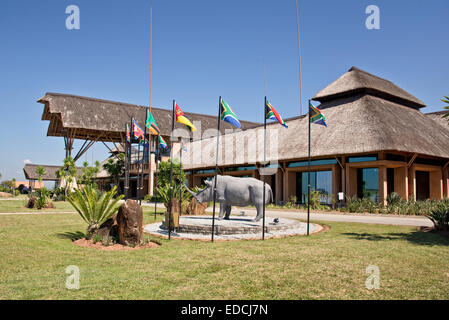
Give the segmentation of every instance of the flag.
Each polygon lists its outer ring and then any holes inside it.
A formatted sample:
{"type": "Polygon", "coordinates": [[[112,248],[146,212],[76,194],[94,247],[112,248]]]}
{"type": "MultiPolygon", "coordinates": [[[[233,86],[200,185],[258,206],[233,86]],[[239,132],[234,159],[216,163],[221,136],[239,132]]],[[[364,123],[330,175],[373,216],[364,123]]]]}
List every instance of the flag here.
{"type": "Polygon", "coordinates": [[[185,124],[192,132],[196,131],[196,129],[194,125],[186,118],[183,112],[177,104],[175,101],[175,110],[176,122],[185,124]]]}
{"type": "Polygon", "coordinates": [[[149,147],[149,143],[147,139],[141,139],[139,142],[139,144],[143,146],[145,149],[145,147],[149,147]]]}
{"type": "Polygon", "coordinates": [[[286,128],[288,128],[284,121],[277,111],[274,108],[267,100],[266,102],[265,111],[265,115],[266,119],[276,120],[282,125],[286,128]]]}
{"type": "Polygon", "coordinates": [[[151,112],[150,113],[148,109],[147,110],[146,127],[149,128],[150,132],[154,135],[156,135],[160,134],[160,130],[151,112]]]}
{"type": "Polygon", "coordinates": [[[323,125],[327,127],[327,125],[325,121],[325,117],[324,116],[319,109],[312,105],[314,104],[310,103],[309,104],[309,121],[312,123],[323,125]]]}
{"type": "Polygon", "coordinates": [[[221,116],[220,119],[225,121],[229,123],[238,128],[241,128],[241,125],[238,119],[230,106],[222,99],[220,99],[220,112],[221,116]]]}
{"type": "Polygon", "coordinates": [[[164,139],[163,139],[161,135],[157,136],[159,137],[159,144],[161,148],[165,149],[167,148],[167,144],[164,139]]]}
{"type": "Polygon", "coordinates": [[[130,124],[126,123],[126,141],[130,143],[131,141],[130,132],[129,125],[130,124]]]}
{"type": "Polygon", "coordinates": [[[142,129],[138,126],[137,122],[133,119],[132,120],[132,128],[133,134],[136,139],[140,138],[144,139],[144,133],[142,129]]]}

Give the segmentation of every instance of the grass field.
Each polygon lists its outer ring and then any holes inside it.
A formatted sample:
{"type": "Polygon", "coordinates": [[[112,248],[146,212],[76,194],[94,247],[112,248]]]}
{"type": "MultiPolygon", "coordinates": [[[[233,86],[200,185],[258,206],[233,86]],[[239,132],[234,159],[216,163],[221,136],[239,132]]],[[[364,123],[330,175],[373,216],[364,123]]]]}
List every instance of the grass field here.
{"type": "MultiPolygon", "coordinates": [[[[45,213],[54,212],[56,213],[61,212],[75,212],[75,211],[71,204],[67,201],[59,201],[53,202],[54,208],[48,209],[50,208],[45,208],[40,210],[36,209],[29,209],[25,207],[25,206],[29,198],[25,198],[20,200],[0,200],[0,213],[18,213],[16,212],[24,213],[29,212],[31,213],[36,212],[34,213],[47,212],[45,213]]],[[[154,212],[154,206],[143,206],[144,212],[154,212]]]]}
{"type": "MultiPolygon", "coordinates": [[[[330,231],[306,237],[296,237],[258,241],[241,241],[209,243],[184,240],[163,240],[160,248],[131,251],[100,251],[90,248],[82,248],[73,244],[71,239],[85,230],[85,224],[76,213],[31,215],[0,215],[0,299],[7,299],[449,299],[449,240],[437,234],[419,232],[410,227],[370,225],[360,224],[328,223],[330,231]],[[65,270],[70,264],[80,267],[81,285],[80,290],[69,290],[65,288],[66,277],[65,270]],[[368,290],[365,286],[367,265],[379,266],[380,272],[380,290],[368,290]]],[[[154,217],[145,210],[145,223],[154,222],[154,217]]]]}

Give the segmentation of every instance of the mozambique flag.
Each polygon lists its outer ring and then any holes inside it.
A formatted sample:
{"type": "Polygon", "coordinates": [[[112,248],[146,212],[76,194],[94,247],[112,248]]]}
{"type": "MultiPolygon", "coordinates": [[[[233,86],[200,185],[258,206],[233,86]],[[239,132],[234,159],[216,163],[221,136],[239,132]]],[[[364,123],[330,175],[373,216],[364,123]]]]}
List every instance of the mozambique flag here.
{"type": "Polygon", "coordinates": [[[312,105],[311,101],[309,104],[309,121],[312,123],[323,125],[327,127],[327,125],[325,121],[325,117],[324,116],[319,109],[312,105]]]}
{"type": "Polygon", "coordinates": [[[160,134],[160,130],[151,112],[147,109],[146,126],[154,136],[160,134]]]}
{"type": "Polygon", "coordinates": [[[176,122],[178,122],[186,125],[192,132],[196,131],[196,129],[194,125],[186,118],[183,112],[177,104],[175,101],[175,108],[176,122]]]}
{"type": "Polygon", "coordinates": [[[137,122],[133,119],[132,120],[132,129],[134,137],[137,139],[139,138],[144,139],[144,133],[142,129],[138,126],[137,122]]]}
{"type": "Polygon", "coordinates": [[[237,117],[231,107],[222,99],[220,99],[220,115],[221,113],[220,119],[225,121],[229,123],[238,128],[241,128],[241,125],[237,117]]]}
{"type": "Polygon", "coordinates": [[[268,101],[266,101],[265,110],[265,117],[266,119],[277,120],[280,124],[286,128],[288,128],[284,121],[277,111],[274,108],[268,101]]]}
{"type": "Polygon", "coordinates": [[[161,148],[165,149],[167,148],[167,144],[164,139],[163,139],[161,135],[158,136],[159,140],[159,145],[161,148]]]}
{"type": "Polygon", "coordinates": [[[130,124],[126,123],[126,140],[127,142],[131,142],[130,132],[129,125],[130,124]]]}

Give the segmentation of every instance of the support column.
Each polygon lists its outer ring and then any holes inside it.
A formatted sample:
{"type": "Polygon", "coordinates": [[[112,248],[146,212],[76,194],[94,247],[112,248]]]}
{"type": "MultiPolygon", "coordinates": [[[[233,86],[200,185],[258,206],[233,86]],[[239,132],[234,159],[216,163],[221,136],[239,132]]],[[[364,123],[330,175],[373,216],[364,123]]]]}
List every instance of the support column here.
{"type": "Polygon", "coordinates": [[[399,167],[394,169],[394,191],[400,195],[402,199],[408,200],[408,189],[407,172],[407,168],[408,167],[404,166],[403,167],[399,167]]]}
{"type": "Polygon", "coordinates": [[[282,201],[283,197],[283,182],[282,184],[283,177],[283,173],[281,169],[279,168],[276,173],[275,175],[276,193],[275,199],[275,203],[278,204],[282,201]]]}
{"type": "Polygon", "coordinates": [[[415,166],[413,165],[409,168],[408,169],[408,187],[409,199],[416,201],[416,183],[415,166]]]}
{"type": "Polygon", "coordinates": [[[345,196],[350,197],[357,196],[357,169],[355,168],[350,167],[349,164],[345,164],[345,171],[346,189],[345,196]]]}
{"type": "Polygon", "coordinates": [[[443,195],[443,187],[442,170],[434,170],[436,171],[431,171],[429,172],[430,192],[430,198],[433,199],[438,200],[442,199],[443,195]]]}
{"type": "Polygon", "coordinates": [[[449,174],[448,170],[449,170],[447,167],[442,169],[443,171],[443,197],[445,198],[449,197],[449,174]]]}

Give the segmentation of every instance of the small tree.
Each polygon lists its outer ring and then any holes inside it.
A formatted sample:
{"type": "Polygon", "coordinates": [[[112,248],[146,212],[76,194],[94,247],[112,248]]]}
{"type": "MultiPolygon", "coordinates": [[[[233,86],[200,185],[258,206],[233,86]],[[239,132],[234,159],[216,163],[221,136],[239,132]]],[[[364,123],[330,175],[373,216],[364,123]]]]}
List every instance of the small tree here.
{"type": "Polygon", "coordinates": [[[125,171],[124,161],[125,157],[124,153],[119,153],[115,159],[114,158],[110,158],[104,165],[103,163],[103,167],[109,175],[112,182],[117,186],[118,192],[119,193],[121,193],[120,186],[120,178],[124,175],[125,171]]]}
{"type": "Polygon", "coordinates": [[[94,180],[99,171],[100,164],[97,160],[94,167],[89,167],[87,162],[83,163],[82,173],[79,177],[79,182],[84,185],[88,185],[93,187],[97,187],[97,186],[94,180]]]}
{"type": "Polygon", "coordinates": [[[11,181],[11,183],[12,195],[15,196],[15,190],[16,180],[14,177],[11,181]]]}
{"type": "Polygon", "coordinates": [[[38,180],[40,184],[42,181],[42,176],[46,175],[46,169],[42,166],[38,166],[36,169],[36,173],[38,176],[38,180]]]}
{"type": "Polygon", "coordinates": [[[77,172],[76,170],[75,163],[72,157],[68,156],[70,157],[65,158],[63,166],[60,167],[56,173],[58,179],[65,180],[64,193],[66,197],[68,189],[72,183],[72,182],[76,181],[76,176],[77,172]]]}
{"type": "Polygon", "coordinates": [[[83,219],[88,224],[86,236],[86,240],[90,238],[94,235],[101,225],[115,213],[120,205],[118,202],[123,198],[123,194],[113,199],[116,194],[116,187],[114,186],[112,190],[106,193],[103,193],[96,189],[89,186],[85,186],[80,190],[76,190],[67,197],[68,200],[83,219]]]}
{"type": "MultiPolygon", "coordinates": [[[[159,163],[158,184],[156,191],[158,197],[162,200],[164,204],[167,209],[170,202],[170,160],[159,163]]],[[[183,186],[186,179],[186,175],[182,169],[182,165],[177,162],[173,162],[173,180],[172,185],[173,189],[172,198],[179,198],[180,191],[184,200],[191,198],[191,194],[187,192],[187,191],[183,186]]]]}

